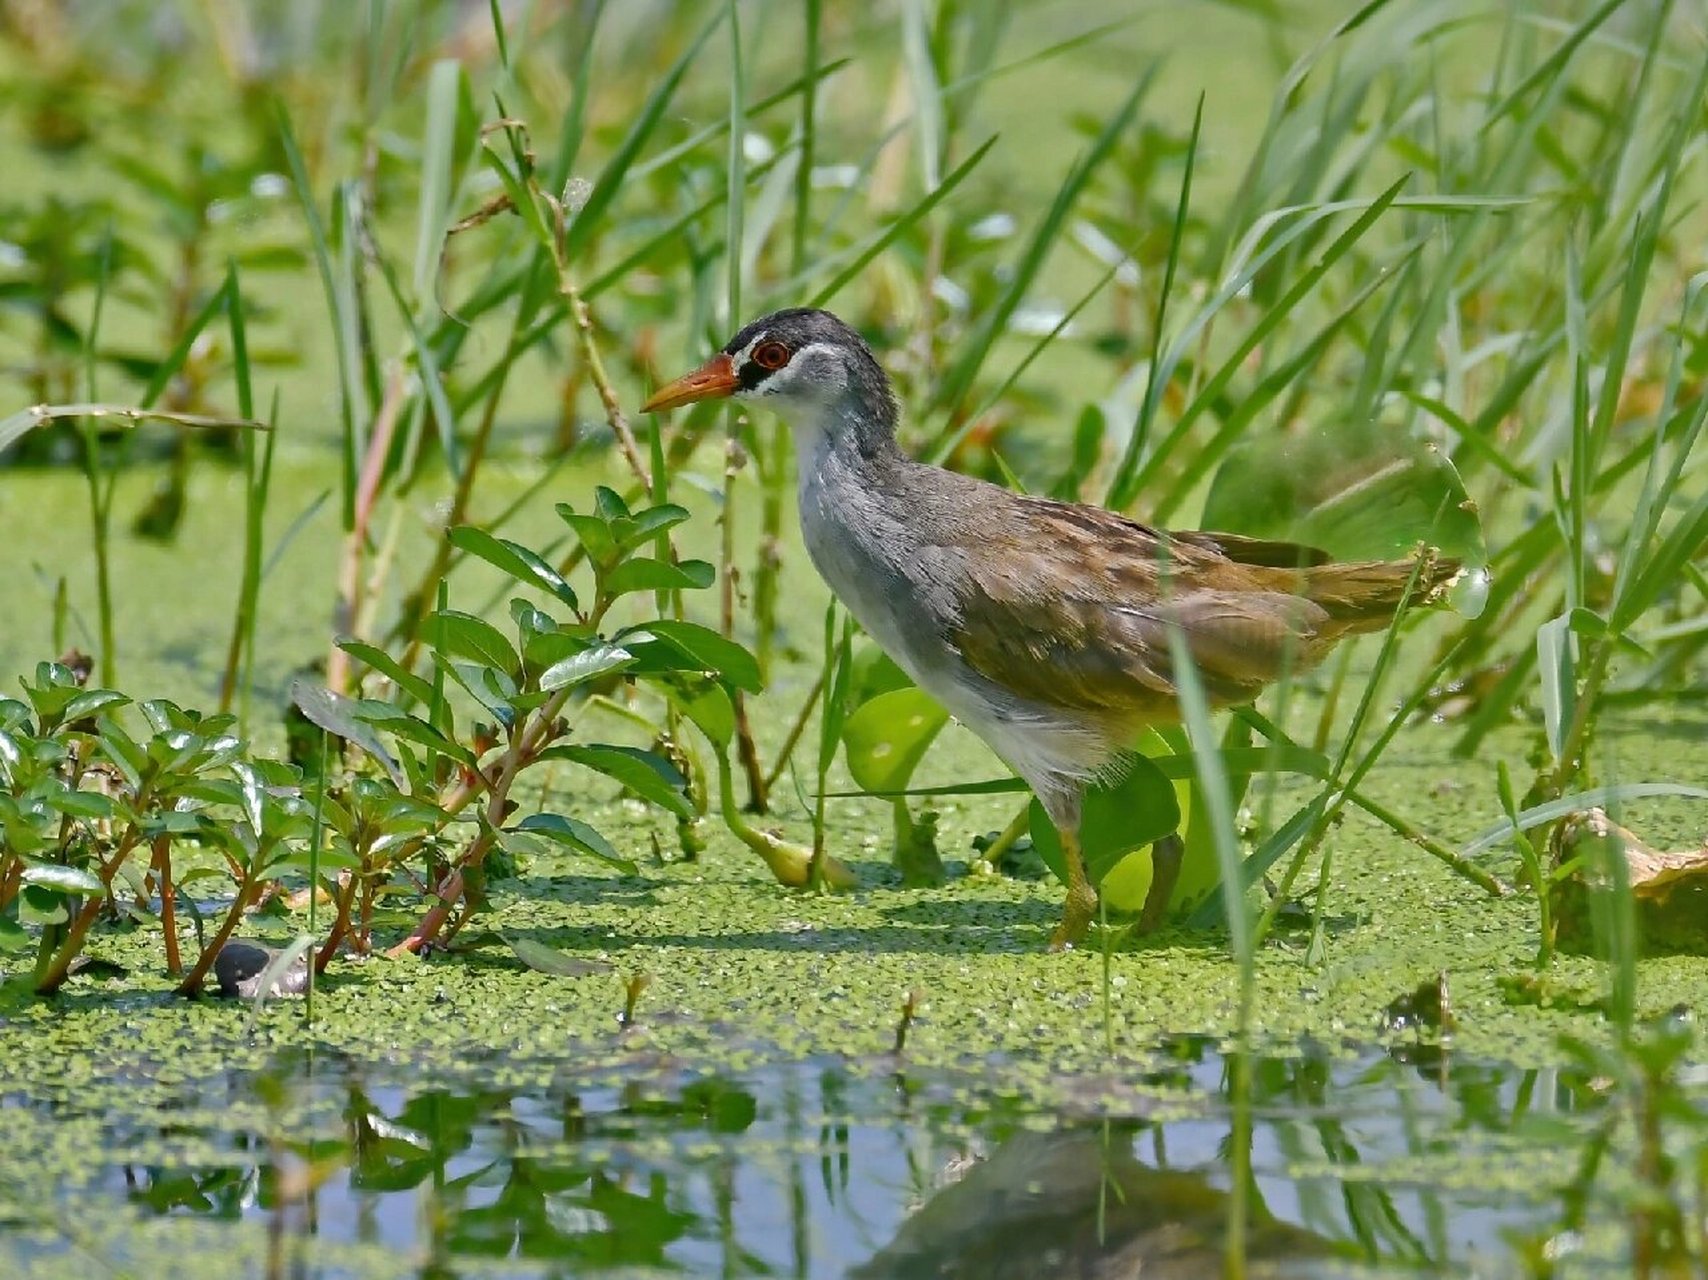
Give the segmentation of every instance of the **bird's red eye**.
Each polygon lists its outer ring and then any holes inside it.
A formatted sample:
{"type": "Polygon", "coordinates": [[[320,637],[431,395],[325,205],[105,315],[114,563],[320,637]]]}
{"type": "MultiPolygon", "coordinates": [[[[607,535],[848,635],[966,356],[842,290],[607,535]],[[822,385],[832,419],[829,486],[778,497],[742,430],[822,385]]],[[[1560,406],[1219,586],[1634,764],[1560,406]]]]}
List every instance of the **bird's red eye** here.
{"type": "Polygon", "coordinates": [[[791,353],[782,342],[770,341],[760,344],[752,353],[752,360],[763,369],[773,371],[780,369],[787,364],[791,353]]]}

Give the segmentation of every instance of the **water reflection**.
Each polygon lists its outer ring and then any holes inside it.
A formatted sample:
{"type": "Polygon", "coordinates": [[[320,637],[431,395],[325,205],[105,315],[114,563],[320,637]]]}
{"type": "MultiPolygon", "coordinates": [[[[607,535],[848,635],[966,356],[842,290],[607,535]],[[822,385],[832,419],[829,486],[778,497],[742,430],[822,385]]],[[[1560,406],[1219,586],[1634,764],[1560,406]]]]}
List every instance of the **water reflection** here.
{"type": "MultiPolygon", "coordinates": [[[[127,1203],[139,1224],[190,1217],[264,1238],[267,1273],[310,1277],[392,1273],[337,1264],[337,1245],[380,1245],[401,1275],[507,1275],[654,1274],[909,1277],[1208,1277],[1220,1274],[1229,1187],[1228,1062],[1203,1041],[1179,1040],[1139,1079],[1085,1083],[1085,1102],[1042,1116],[988,1085],[898,1073],[888,1064],[786,1063],[734,1077],[699,1075],[662,1062],[592,1085],[565,1069],[550,1086],[500,1087],[501,1062],[456,1079],[411,1080],[396,1068],[288,1054],[263,1075],[228,1075],[186,1093],[172,1113],[104,1120],[114,1162],[84,1195],[127,1203]]],[[[1254,1061],[1249,1249],[1256,1275],[1361,1275],[1389,1269],[1457,1271],[1480,1260],[1502,1275],[1513,1231],[1532,1231],[1547,1215],[1546,1186],[1476,1177],[1475,1168],[1549,1153],[1521,1136],[1536,1116],[1558,1124],[1597,1104],[1584,1082],[1566,1075],[1373,1056],[1360,1061],[1310,1055],[1254,1061]]]]}

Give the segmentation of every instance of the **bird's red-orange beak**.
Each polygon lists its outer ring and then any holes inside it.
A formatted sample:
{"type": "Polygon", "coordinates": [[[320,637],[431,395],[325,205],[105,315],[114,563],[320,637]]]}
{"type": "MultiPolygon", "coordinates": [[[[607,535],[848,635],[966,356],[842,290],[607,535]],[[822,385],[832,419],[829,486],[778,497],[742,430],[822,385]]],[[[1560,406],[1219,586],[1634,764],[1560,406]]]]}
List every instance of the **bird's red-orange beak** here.
{"type": "Polygon", "coordinates": [[[701,401],[731,396],[739,388],[740,383],[729,355],[719,352],[698,368],[658,389],[640,408],[647,413],[658,412],[701,401]]]}

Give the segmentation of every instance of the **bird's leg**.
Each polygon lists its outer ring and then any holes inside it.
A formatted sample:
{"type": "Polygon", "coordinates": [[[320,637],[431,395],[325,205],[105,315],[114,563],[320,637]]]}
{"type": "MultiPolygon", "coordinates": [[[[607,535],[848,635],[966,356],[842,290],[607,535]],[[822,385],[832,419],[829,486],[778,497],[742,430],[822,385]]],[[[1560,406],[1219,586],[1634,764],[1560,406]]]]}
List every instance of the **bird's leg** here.
{"type": "Polygon", "coordinates": [[[1148,933],[1155,930],[1161,923],[1179,878],[1184,856],[1184,844],[1177,832],[1154,842],[1152,847],[1153,875],[1138,925],[1139,932],[1148,933]]]}
{"type": "Polygon", "coordinates": [[[1080,796],[1076,791],[1069,797],[1053,796],[1045,800],[1046,808],[1057,828],[1060,837],[1067,883],[1067,894],[1061,923],[1051,937],[1051,949],[1060,950],[1080,943],[1097,911],[1098,895],[1087,875],[1082,856],[1079,834],[1081,813],[1080,796]]]}
{"type": "Polygon", "coordinates": [[[1060,833],[1063,856],[1067,874],[1067,894],[1061,923],[1051,937],[1051,949],[1059,950],[1074,946],[1082,941],[1089,925],[1097,913],[1098,893],[1091,884],[1084,868],[1077,829],[1071,831],[1064,828],[1060,833]]]}

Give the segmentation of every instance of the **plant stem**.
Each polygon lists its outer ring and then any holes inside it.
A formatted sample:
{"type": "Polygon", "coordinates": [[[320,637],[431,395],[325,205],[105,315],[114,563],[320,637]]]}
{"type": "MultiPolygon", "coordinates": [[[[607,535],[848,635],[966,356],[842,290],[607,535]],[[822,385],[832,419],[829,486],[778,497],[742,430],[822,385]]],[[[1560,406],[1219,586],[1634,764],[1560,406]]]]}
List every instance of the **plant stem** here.
{"type": "Polygon", "coordinates": [[[218,931],[210,943],[203,948],[196,963],[176,988],[175,993],[186,998],[192,998],[200,994],[206,975],[224,946],[228,941],[256,894],[261,884],[246,874],[239,882],[236,895],[218,931]]]}
{"type": "Polygon", "coordinates": [[[152,843],[153,865],[161,898],[161,921],[163,931],[167,970],[171,976],[180,976],[183,971],[180,949],[176,929],[176,910],[175,891],[171,876],[170,853],[171,839],[169,835],[160,835],[152,843]]]}
{"type": "Polygon", "coordinates": [[[574,321],[583,360],[603,406],[607,422],[627,463],[644,489],[652,489],[652,481],[618,397],[607,374],[596,342],[589,308],[563,262],[556,260],[559,291],[566,302],[574,321]]]}
{"type": "MultiPolygon", "coordinates": [[[[714,743],[722,817],[729,830],[764,861],[779,882],[789,887],[804,888],[809,882],[812,854],[806,849],[769,832],[753,827],[742,814],[735,798],[732,772],[727,749],[714,743]]],[[[825,855],[820,866],[821,882],[826,888],[841,889],[853,887],[856,882],[853,872],[833,856],[825,855]]]]}
{"type": "MultiPolygon", "coordinates": [[[[88,896],[69,926],[44,975],[38,980],[35,991],[37,995],[50,996],[57,993],[69,976],[70,965],[75,959],[107,896],[105,892],[88,896]]],[[[140,830],[132,824],[127,830],[112,858],[102,865],[98,874],[104,886],[110,887],[111,881],[124,861],[140,842],[140,830]]]]}
{"type": "Polygon", "coordinates": [[[339,566],[338,595],[334,610],[334,635],[327,659],[327,687],[337,694],[348,693],[349,657],[337,642],[338,637],[356,634],[362,584],[362,563],[368,539],[368,530],[379,489],[385,478],[385,465],[405,399],[405,387],[401,370],[394,370],[374,421],[355,494],[351,526],[346,534],[339,566]]]}
{"type": "Polygon", "coordinates": [[[776,762],[765,778],[767,790],[773,788],[787,768],[792,754],[803,734],[817,704],[824,685],[825,675],[822,669],[810,687],[801,709],[791,727],[779,752],[776,762]]]}

